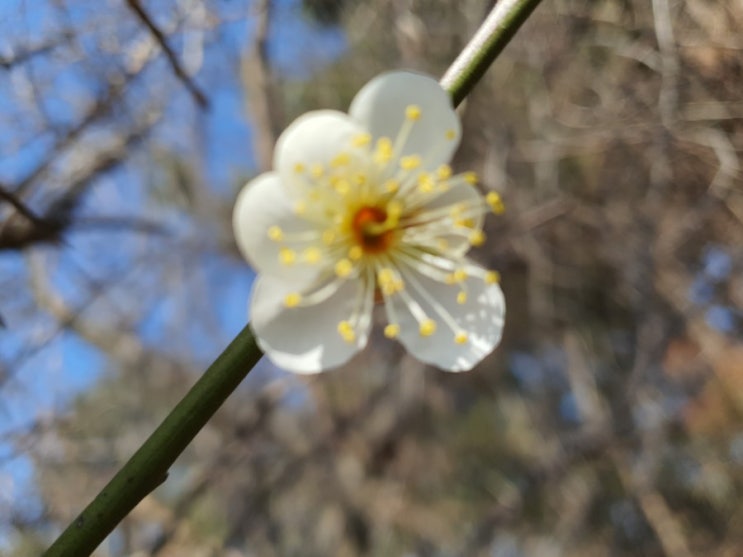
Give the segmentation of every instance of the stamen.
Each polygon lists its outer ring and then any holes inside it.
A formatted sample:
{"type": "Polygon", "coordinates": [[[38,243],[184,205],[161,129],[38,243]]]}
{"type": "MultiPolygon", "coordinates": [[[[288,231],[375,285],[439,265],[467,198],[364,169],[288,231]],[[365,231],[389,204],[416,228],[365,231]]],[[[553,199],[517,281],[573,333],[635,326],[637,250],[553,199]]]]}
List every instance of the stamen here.
{"type": "Polygon", "coordinates": [[[377,274],[377,280],[380,288],[385,295],[390,296],[405,289],[404,282],[398,274],[392,268],[381,268],[377,274]]]}
{"type": "Polygon", "coordinates": [[[352,274],[354,268],[353,264],[350,260],[346,259],[342,259],[336,263],[335,267],[335,271],[336,275],[340,278],[346,278],[352,274]]]}
{"type": "Polygon", "coordinates": [[[459,332],[455,335],[454,339],[455,343],[459,344],[463,344],[467,343],[468,339],[468,336],[466,332],[459,332]]]}
{"type": "Polygon", "coordinates": [[[484,278],[484,282],[487,284],[496,284],[500,282],[500,274],[496,271],[487,271],[485,274],[484,278]]]}
{"type": "Polygon", "coordinates": [[[333,168],[338,168],[343,166],[348,165],[351,159],[348,153],[341,152],[335,157],[331,160],[330,165],[333,168]]]}
{"type": "Polygon", "coordinates": [[[329,229],[322,232],[322,242],[327,246],[331,245],[335,241],[336,237],[336,232],[333,230],[329,229]]]}
{"type": "Polygon", "coordinates": [[[408,120],[417,121],[421,116],[421,108],[416,105],[410,105],[406,107],[405,115],[408,120]]]}
{"type": "Polygon", "coordinates": [[[478,175],[474,172],[466,172],[462,174],[462,177],[466,183],[473,185],[477,184],[479,180],[478,175]]]}
{"type": "Polygon", "coordinates": [[[348,180],[342,179],[337,179],[332,182],[333,188],[339,195],[344,196],[350,192],[351,188],[350,184],[348,180]]]}
{"type": "Polygon", "coordinates": [[[476,247],[480,246],[484,244],[486,238],[484,233],[480,230],[476,230],[471,233],[469,237],[469,241],[471,245],[476,247]]]}
{"type": "Polygon", "coordinates": [[[501,214],[505,211],[505,207],[501,198],[498,193],[490,191],[486,196],[486,201],[490,207],[494,214],[501,214]]]}
{"type": "Polygon", "coordinates": [[[306,262],[310,264],[316,264],[321,260],[322,256],[321,252],[318,248],[313,246],[305,249],[301,258],[306,262]]]}
{"type": "Polygon", "coordinates": [[[450,129],[446,131],[445,136],[447,140],[453,140],[457,137],[457,133],[454,129],[450,129]]]}
{"type": "Polygon", "coordinates": [[[282,248],[279,252],[279,260],[282,264],[287,265],[291,265],[295,263],[296,259],[296,253],[292,249],[286,248],[282,248]]]}
{"type": "Polygon", "coordinates": [[[385,337],[392,339],[396,338],[399,334],[400,330],[400,326],[397,324],[388,324],[384,329],[384,333],[385,337]]]}
{"type": "Polygon", "coordinates": [[[408,171],[413,170],[420,167],[422,162],[420,157],[417,155],[410,155],[400,158],[400,167],[404,170],[408,171]]]}
{"type": "Polygon", "coordinates": [[[363,251],[361,247],[360,247],[356,245],[350,248],[348,253],[348,257],[353,261],[357,261],[361,259],[363,255],[363,251]]]}
{"type": "Polygon", "coordinates": [[[302,300],[301,294],[295,292],[294,293],[290,293],[286,295],[284,299],[284,303],[285,307],[289,308],[293,308],[299,305],[302,300]]]}
{"type": "Polygon", "coordinates": [[[310,169],[310,173],[313,178],[318,179],[323,176],[324,172],[324,169],[322,165],[318,163],[311,165],[310,169]]]}
{"type": "Polygon", "coordinates": [[[386,181],[383,185],[384,190],[388,193],[395,193],[399,190],[400,186],[400,182],[396,180],[391,179],[386,181]]]}
{"type": "Polygon", "coordinates": [[[464,291],[460,291],[457,295],[457,296],[456,300],[458,304],[462,305],[466,303],[467,301],[467,293],[464,291]]]}
{"type": "Polygon", "coordinates": [[[355,136],[352,140],[352,147],[364,147],[368,146],[371,142],[372,138],[371,134],[367,133],[362,133],[355,136]]]}
{"type": "Polygon", "coordinates": [[[421,173],[418,178],[418,191],[425,194],[435,191],[436,187],[436,181],[432,178],[430,174],[426,173],[421,173]]]}
{"type": "Polygon", "coordinates": [[[355,341],[356,337],[353,327],[349,321],[340,321],[337,328],[338,332],[341,336],[346,342],[351,343],[355,341]]]}
{"type": "Polygon", "coordinates": [[[269,227],[267,231],[267,236],[272,240],[277,242],[283,240],[283,232],[279,226],[274,225],[269,227]]]}
{"type": "Polygon", "coordinates": [[[435,321],[429,318],[420,323],[419,330],[420,335],[426,337],[430,336],[434,334],[437,326],[435,321]]]}
{"type": "Polygon", "coordinates": [[[305,165],[300,162],[296,162],[293,168],[293,169],[295,173],[300,174],[304,172],[305,170],[305,165]]]}
{"type": "Polygon", "coordinates": [[[452,175],[452,169],[448,164],[443,164],[437,169],[436,173],[438,180],[445,180],[449,179],[452,175]]]}
{"type": "Polygon", "coordinates": [[[383,165],[388,163],[391,159],[393,155],[393,148],[392,143],[390,139],[386,137],[380,137],[377,141],[376,148],[373,156],[373,160],[377,163],[383,165]]]}

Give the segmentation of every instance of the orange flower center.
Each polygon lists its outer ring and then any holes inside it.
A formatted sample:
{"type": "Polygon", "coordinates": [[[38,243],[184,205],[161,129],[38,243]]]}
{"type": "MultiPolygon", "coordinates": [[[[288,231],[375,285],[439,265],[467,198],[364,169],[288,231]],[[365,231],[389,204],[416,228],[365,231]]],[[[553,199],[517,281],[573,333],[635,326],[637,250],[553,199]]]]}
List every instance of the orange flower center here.
{"type": "Polygon", "coordinates": [[[393,243],[395,239],[394,223],[390,223],[387,212],[383,209],[376,207],[363,207],[357,211],[352,220],[351,226],[352,232],[357,243],[366,253],[381,253],[387,251],[393,243]]]}

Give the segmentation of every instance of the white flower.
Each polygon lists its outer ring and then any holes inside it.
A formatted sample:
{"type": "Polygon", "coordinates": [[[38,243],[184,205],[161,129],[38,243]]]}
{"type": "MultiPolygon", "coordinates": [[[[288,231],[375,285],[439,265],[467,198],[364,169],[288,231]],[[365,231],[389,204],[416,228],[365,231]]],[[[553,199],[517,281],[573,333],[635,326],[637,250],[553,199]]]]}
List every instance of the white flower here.
{"type": "Polygon", "coordinates": [[[449,371],[469,370],[495,348],[501,337],[506,308],[496,272],[486,270],[464,257],[470,246],[483,243],[482,222],[487,211],[501,212],[502,204],[494,192],[483,198],[474,185],[476,178],[473,173],[453,175],[448,163],[460,140],[460,124],[447,93],[430,77],[407,72],[392,72],[376,77],[354,98],[348,114],[327,110],[306,113],[287,128],[277,142],[274,160],[275,171],[262,174],[247,184],[238,196],[232,219],[239,249],[260,274],[253,289],[250,316],[259,345],[276,365],[298,373],[314,373],[343,364],[367,344],[375,302],[384,301],[387,321],[385,336],[398,339],[418,359],[449,371]]]}

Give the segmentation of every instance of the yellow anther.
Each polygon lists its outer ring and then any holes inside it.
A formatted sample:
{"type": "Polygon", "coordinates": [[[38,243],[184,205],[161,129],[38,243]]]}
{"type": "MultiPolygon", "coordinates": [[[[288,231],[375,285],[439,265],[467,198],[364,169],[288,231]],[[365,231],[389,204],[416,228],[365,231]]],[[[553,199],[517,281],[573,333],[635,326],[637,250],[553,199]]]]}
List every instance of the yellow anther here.
{"type": "Polygon", "coordinates": [[[469,242],[471,245],[476,247],[484,244],[486,237],[484,233],[479,230],[475,230],[470,234],[469,238],[469,242]]]}
{"type": "Polygon", "coordinates": [[[347,180],[341,179],[334,182],[333,186],[335,190],[339,195],[344,196],[348,194],[351,188],[350,184],[347,180]]]}
{"type": "Polygon", "coordinates": [[[353,271],[353,264],[350,260],[346,259],[342,259],[336,263],[335,268],[335,272],[338,277],[343,278],[347,278],[353,271]]]}
{"type": "Polygon", "coordinates": [[[371,134],[366,133],[362,133],[355,136],[352,140],[352,147],[364,147],[370,144],[372,139],[371,134]]]}
{"type": "Polygon", "coordinates": [[[280,227],[274,225],[269,227],[267,231],[267,235],[271,240],[276,241],[281,241],[283,238],[283,232],[280,227]]]}
{"type": "Polygon", "coordinates": [[[395,293],[395,289],[394,285],[395,281],[395,274],[391,269],[385,268],[380,270],[377,276],[378,282],[380,287],[382,291],[385,295],[391,295],[395,293]]]}
{"type": "Polygon", "coordinates": [[[460,219],[454,222],[455,226],[463,228],[474,228],[475,224],[475,223],[474,219],[470,218],[463,218],[465,219],[460,219]]]}
{"type": "Polygon", "coordinates": [[[400,161],[400,167],[404,170],[410,171],[420,167],[421,163],[421,158],[416,155],[409,155],[401,158],[400,161]]]}
{"type": "Polygon", "coordinates": [[[310,173],[314,178],[318,178],[322,177],[324,173],[324,169],[322,165],[318,163],[311,165],[310,169],[310,173]]]}
{"type": "Polygon", "coordinates": [[[321,251],[316,247],[309,247],[304,250],[302,257],[305,262],[312,264],[316,264],[321,260],[322,256],[321,251]]]}
{"type": "Polygon", "coordinates": [[[346,321],[341,321],[338,325],[337,329],[342,338],[347,342],[354,342],[356,337],[355,332],[350,322],[346,321]]]}
{"type": "Polygon", "coordinates": [[[458,304],[462,305],[466,303],[467,301],[467,293],[463,291],[460,291],[457,295],[457,296],[456,300],[458,304]]]}
{"type": "Polygon", "coordinates": [[[349,154],[341,152],[337,155],[331,160],[330,165],[331,167],[336,168],[348,165],[351,159],[349,154]]]}
{"type": "Polygon", "coordinates": [[[437,241],[437,246],[440,251],[446,251],[449,247],[449,242],[445,239],[442,238],[437,241]]]}
{"type": "Polygon", "coordinates": [[[284,305],[288,308],[292,308],[298,306],[301,302],[302,298],[300,294],[295,292],[296,293],[291,293],[286,295],[284,299],[284,305]]]}
{"type": "Polygon", "coordinates": [[[462,174],[462,177],[466,183],[474,185],[478,183],[479,179],[477,174],[474,172],[466,172],[462,174]]]}
{"type": "Polygon", "coordinates": [[[393,223],[397,221],[402,213],[403,208],[401,202],[397,200],[393,200],[386,204],[387,221],[393,223]]]}
{"type": "Polygon", "coordinates": [[[388,282],[394,280],[395,275],[393,270],[388,268],[382,268],[378,273],[378,279],[380,283],[384,282],[388,282]]]}
{"type": "Polygon", "coordinates": [[[457,282],[454,273],[453,273],[446,275],[444,278],[444,282],[449,285],[453,285],[457,282]]]}
{"type": "Polygon", "coordinates": [[[454,281],[458,283],[466,280],[468,276],[466,271],[463,269],[458,269],[453,272],[453,275],[454,281]]]}
{"type": "Polygon", "coordinates": [[[287,265],[291,265],[295,263],[296,259],[296,253],[292,249],[286,248],[282,248],[279,252],[279,260],[282,264],[287,265]]]}
{"type": "Polygon", "coordinates": [[[467,343],[468,339],[468,334],[464,332],[460,332],[455,335],[454,339],[455,343],[459,344],[463,344],[467,343]]]}
{"type": "Polygon", "coordinates": [[[501,214],[505,211],[505,207],[501,198],[499,194],[491,191],[486,196],[486,201],[490,207],[494,214],[501,214]]]}
{"type": "Polygon", "coordinates": [[[421,173],[418,178],[418,190],[422,193],[429,193],[433,192],[436,188],[436,183],[429,173],[421,173]]]}
{"type": "Polygon", "coordinates": [[[415,121],[419,119],[421,115],[421,108],[416,105],[409,105],[406,109],[405,114],[406,118],[410,120],[415,121]]]}
{"type": "Polygon", "coordinates": [[[500,274],[496,271],[487,271],[484,278],[485,283],[490,284],[495,284],[500,282],[500,274]]]}
{"type": "Polygon", "coordinates": [[[392,339],[396,338],[399,335],[400,329],[399,325],[395,324],[388,324],[384,329],[384,333],[385,337],[392,339]]]}
{"type": "Polygon", "coordinates": [[[335,231],[329,229],[322,232],[322,240],[323,244],[328,245],[330,245],[335,241],[336,235],[335,231]]]}
{"type": "Polygon", "coordinates": [[[400,184],[398,181],[390,179],[385,182],[383,186],[385,191],[388,193],[393,193],[397,192],[400,186],[400,184]]]}
{"type": "Polygon", "coordinates": [[[441,180],[446,180],[452,176],[452,168],[448,165],[444,164],[439,166],[436,172],[437,178],[441,180]]]}
{"type": "Polygon", "coordinates": [[[301,215],[305,213],[306,211],[306,203],[302,201],[298,201],[294,206],[293,210],[296,215],[301,215]]]}
{"type": "Polygon", "coordinates": [[[381,163],[383,164],[389,162],[392,157],[393,153],[393,147],[392,143],[390,139],[386,137],[380,137],[377,141],[374,157],[375,162],[381,163]]]}
{"type": "Polygon", "coordinates": [[[419,330],[420,335],[426,337],[430,336],[434,334],[436,330],[436,322],[431,319],[426,319],[420,323],[419,330]]]}
{"type": "Polygon", "coordinates": [[[299,162],[297,162],[296,164],[295,162],[293,169],[295,173],[300,174],[304,172],[305,171],[305,167],[303,163],[299,162]]]}
{"type": "Polygon", "coordinates": [[[348,257],[353,261],[357,261],[361,259],[363,255],[363,251],[361,247],[356,245],[350,248],[348,253],[348,257]]]}
{"type": "Polygon", "coordinates": [[[446,131],[445,136],[447,140],[453,140],[457,137],[457,133],[455,129],[450,129],[446,131]]]}

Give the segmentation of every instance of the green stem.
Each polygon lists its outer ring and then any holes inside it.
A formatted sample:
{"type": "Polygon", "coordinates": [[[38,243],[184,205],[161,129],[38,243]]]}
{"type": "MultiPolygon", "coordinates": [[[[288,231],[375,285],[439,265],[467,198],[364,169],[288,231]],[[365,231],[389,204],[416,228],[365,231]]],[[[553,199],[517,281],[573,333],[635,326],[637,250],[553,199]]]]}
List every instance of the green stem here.
{"type": "MultiPolygon", "coordinates": [[[[88,557],[127,514],[147,495],[166,479],[170,467],[212,416],[263,356],[250,329],[247,325],[208,369],[153,433],[95,498],[44,553],[43,557],[88,557]]],[[[442,79],[441,84],[452,96],[455,107],[463,100],[541,0],[500,0],[473,38],[442,79]]]]}
{"type": "Polygon", "coordinates": [[[458,106],[463,101],[496,58],[542,0],[499,0],[473,37],[450,67],[441,80],[442,87],[451,93],[454,106],[458,106]]]}
{"type": "Polygon", "coordinates": [[[87,507],[67,528],[44,554],[44,557],[84,557],[90,555],[95,549],[126,515],[147,495],[167,478],[168,469],[259,360],[262,354],[251,331],[247,325],[229,345],[170,413],[161,424],[87,507]]]}

